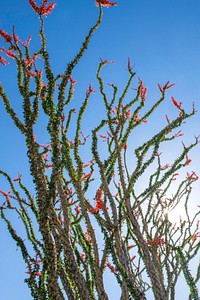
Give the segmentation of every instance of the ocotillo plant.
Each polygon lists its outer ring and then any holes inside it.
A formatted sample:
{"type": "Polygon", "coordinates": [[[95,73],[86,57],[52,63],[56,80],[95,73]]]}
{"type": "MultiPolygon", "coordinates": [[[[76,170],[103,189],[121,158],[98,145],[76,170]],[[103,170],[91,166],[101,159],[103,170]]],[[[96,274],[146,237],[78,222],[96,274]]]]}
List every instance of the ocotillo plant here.
{"type": "Polygon", "coordinates": [[[119,299],[147,299],[148,290],[151,290],[156,300],[176,300],[176,284],[180,276],[185,277],[185,282],[189,287],[189,299],[199,299],[197,285],[200,275],[200,265],[198,265],[195,277],[189,271],[189,262],[197,256],[200,245],[199,239],[199,211],[192,218],[188,209],[193,182],[199,179],[196,173],[186,172],[185,180],[179,181],[178,172],[188,166],[191,161],[188,152],[200,142],[197,136],[191,145],[183,144],[182,151],[170,165],[163,162],[160,148],[167,143],[173,143],[182,133],[181,129],[177,131],[184,121],[196,113],[194,106],[190,112],[185,112],[183,105],[171,96],[172,104],[177,111],[177,117],[172,120],[166,115],[166,125],[134,149],[129,148],[130,142],[138,128],[142,126],[145,133],[145,125],[165,99],[166,92],[175,84],[157,85],[161,96],[150,108],[146,108],[147,89],[141,79],[136,79],[136,74],[128,58],[128,79],[121,94],[115,84],[110,84],[111,96],[106,93],[101,71],[110,61],[101,59],[97,71],[96,78],[105,112],[104,117],[87,136],[83,133],[82,123],[89,101],[94,91],[90,84],[82,101],[72,106],[71,101],[74,96],[76,82],[73,78],[73,72],[89,45],[92,35],[102,22],[103,7],[116,6],[116,2],[101,0],[96,1],[99,13],[96,23],[90,30],[78,52],[62,73],[54,74],[47,49],[44,29],[45,17],[53,11],[55,4],[44,0],[39,7],[34,0],[29,0],[31,7],[39,15],[41,44],[39,50],[31,53],[29,45],[30,39],[22,43],[14,30],[10,34],[1,29],[0,36],[5,45],[1,49],[0,63],[6,67],[8,59],[13,59],[17,68],[17,85],[22,102],[23,118],[19,117],[1,83],[0,95],[8,115],[25,138],[30,172],[34,185],[34,192],[24,184],[22,175],[13,179],[6,171],[0,170],[0,174],[6,179],[10,187],[8,192],[2,187],[0,192],[3,197],[0,213],[12,238],[20,249],[27,267],[26,282],[34,299],[63,299],[76,300],[109,299],[108,292],[105,288],[105,272],[109,271],[110,276],[115,278],[121,292],[119,299]],[[41,113],[47,119],[46,132],[49,138],[49,144],[45,145],[38,142],[35,132],[35,125],[41,113]],[[184,204],[187,219],[174,225],[170,220],[169,214],[182,200],[184,204]],[[15,230],[15,224],[9,220],[11,213],[16,214],[24,226],[26,239],[15,230]],[[131,169],[127,161],[129,149],[134,155],[131,169]],[[138,87],[132,91],[131,85],[134,80],[138,83],[138,87]],[[131,89],[132,99],[127,101],[126,95],[131,89]],[[88,153],[88,162],[83,159],[83,152],[88,153]],[[171,196],[170,191],[175,182],[176,189],[171,196]],[[148,170],[152,170],[151,176],[145,175],[148,170]],[[138,183],[144,188],[138,189],[138,183]]]}

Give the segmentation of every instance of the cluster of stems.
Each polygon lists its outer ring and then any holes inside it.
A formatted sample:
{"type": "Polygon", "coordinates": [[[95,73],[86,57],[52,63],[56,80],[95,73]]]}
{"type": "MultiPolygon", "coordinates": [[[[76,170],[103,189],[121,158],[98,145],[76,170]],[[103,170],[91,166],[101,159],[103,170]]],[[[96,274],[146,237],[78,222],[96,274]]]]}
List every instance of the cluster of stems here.
{"type": "Polygon", "coordinates": [[[90,30],[78,52],[62,74],[55,75],[52,70],[44,31],[44,16],[39,14],[41,47],[34,55],[30,53],[29,41],[21,43],[14,30],[11,36],[1,30],[0,33],[9,49],[3,51],[15,60],[17,68],[17,78],[18,88],[22,101],[23,119],[19,117],[5,91],[0,83],[0,95],[7,113],[25,138],[30,172],[34,186],[34,192],[25,186],[21,175],[13,180],[5,171],[0,170],[0,175],[4,177],[10,186],[9,192],[0,191],[3,199],[0,209],[0,215],[7,225],[9,233],[20,249],[27,268],[27,277],[25,281],[28,285],[33,299],[44,300],[78,300],[109,299],[109,291],[105,287],[105,275],[107,271],[119,287],[121,300],[136,299],[147,300],[148,290],[152,291],[155,300],[176,300],[176,287],[179,277],[183,276],[189,288],[188,299],[199,299],[197,285],[200,275],[200,264],[194,276],[190,273],[189,262],[197,256],[200,247],[199,236],[199,212],[191,217],[189,207],[192,185],[198,178],[195,172],[188,173],[185,179],[179,182],[175,192],[171,196],[170,191],[174,183],[178,183],[177,172],[187,167],[190,162],[187,153],[199,143],[198,136],[190,146],[184,146],[180,154],[172,163],[163,165],[160,148],[167,143],[173,143],[181,133],[175,133],[184,121],[195,114],[194,107],[188,114],[172,96],[172,102],[177,110],[178,116],[140,145],[130,150],[131,139],[142,125],[145,133],[146,123],[165,99],[166,92],[172,85],[159,86],[160,98],[142,114],[146,101],[147,90],[140,79],[132,100],[127,101],[126,96],[136,75],[128,60],[128,81],[120,94],[116,85],[110,85],[112,92],[110,97],[106,94],[101,71],[109,62],[101,59],[98,68],[96,78],[105,112],[104,119],[100,121],[88,136],[83,135],[83,121],[90,97],[94,90],[90,84],[85,97],[81,105],[72,103],[75,83],[72,74],[89,45],[91,36],[102,22],[102,8],[99,3],[99,15],[96,23],[90,30]],[[35,126],[41,114],[47,117],[46,132],[49,138],[49,145],[40,144],[37,140],[35,126]],[[183,202],[187,220],[181,220],[175,224],[170,220],[169,212],[183,202]],[[17,233],[14,224],[10,221],[8,211],[17,214],[25,229],[26,238],[17,233]],[[43,61],[43,70],[37,70],[37,56],[43,61]],[[134,154],[134,165],[129,163],[128,151],[134,154]],[[83,157],[83,153],[89,153],[88,164],[83,157]],[[153,171],[149,177],[145,175],[151,167],[153,171]],[[141,192],[137,185],[144,187],[141,192]]]}

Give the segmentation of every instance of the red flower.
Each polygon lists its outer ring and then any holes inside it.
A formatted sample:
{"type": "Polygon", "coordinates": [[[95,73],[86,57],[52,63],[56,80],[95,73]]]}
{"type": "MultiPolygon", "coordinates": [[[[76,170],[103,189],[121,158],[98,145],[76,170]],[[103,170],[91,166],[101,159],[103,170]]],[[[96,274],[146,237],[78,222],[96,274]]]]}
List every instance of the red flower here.
{"type": "Polygon", "coordinates": [[[83,168],[85,168],[91,165],[88,163],[87,163],[83,165],[83,168]]]}
{"type": "Polygon", "coordinates": [[[114,64],[116,62],[112,61],[108,61],[107,59],[105,60],[104,61],[101,57],[100,60],[101,64],[114,64]]]}
{"type": "Polygon", "coordinates": [[[48,163],[47,162],[46,167],[51,168],[53,165],[54,164],[48,163]]]}
{"type": "Polygon", "coordinates": [[[75,210],[78,215],[79,213],[80,215],[81,211],[78,205],[75,205],[75,210]]]}
{"type": "Polygon", "coordinates": [[[68,80],[69,81],[73,84],[77,84],[77,81],[75,80],[70,76],[68,80]]]}
{"type": "Polygon", "coordinates": [[[158,87],[161,93],[165,92],[165,90],[167,90],[174,86],[176,84],[170,84],[169,86],[169,81],[167,81],[167,82],[164,86],[160,86],[160,84],[158,84],[158,87]]]}
{"type": "Polygon", "coordinates": [[[179,130],[175,135],[175,137],[179,137],[184,135],[182,132],[182,130],[179,130]]]}
{"type": "Polygon", "coordinates": [[[55,3],[54,2],[48,3],[48,0],[42,0],[42,3],[40,7],[37,6],[34,0],[29,0],[29,2],[31,5],[33,9],[37,13],[40,15],[47,15],[51,13],[55,6],[55,3]]]}
{"type": "Polygon", "coordinates": [[[1,62],[3,66],[4,64],[4,66],[8,64],[8,63],[1,55],[0,58],[0,64],[1,62]]]}
{"type": "Polygon", "coordinates": [[[176,177],[179,176],[179,173],[175,173],[172,175],[172,179],[170,179],[174,181],[178,178],[176,177]]]}
{"type": "Polygon", "coordinates": [[[117,274],[117,271],[113,265],[112,265],[108,262],[106,262],[106,266],[109,268],[112,273],[117,274]]]}
{"type": "Polygon", "coordinates": [[[85,235],[86,240],[91,244],[92,244],[92,240],[90,235],[88,231],[86,231],[84,235],[85,235]]]}
{"type": "Polygon", "coordinates": [[[179,109],[181,109],[182,103],[183,102],[178,103],[173,96],[171,97],[173,105],[179,109]]]}
{"type": "Polygon", "coordinates": [[[29,70],[27,70],[27,71],[31,78],[32,77],[36,77],[37,73],[38,72],[33,72],[29,70]]]}
{"type": "Polygon", "coordinates": [[[103,192],[100,188],[99,190],[98,188],[95,201],[96,203],[94,208],[89,209],[90,212],[94,214],[98,213],[100,209],[101,211],[103,208],[103,203],[102,196],[103,192]]]}
{"type": "Polygon", "coordinates": [[[72,149],[74,148],[74,142],[69,140],[68,139],[68,143],[71,150],[72,149]]]}
{"type": "Polygon", "coordinates": [[[161,170],[164,170],[170,167],[170,164],[166,163],[165,165],[161,167],[161,170]]]}
{"type": "Polygon", "coordinates": [[[98,189],[96,199],[96,208],[100,210],[103,208],[102,194],[102,190],[100,189],[98,189]]]}
{"type": "Polygon", "coordinates": [[[92,87],[92,84],[89,84],[89,87],[87,91],[86,92],[86,97],[88,98],[89,97],[91,93],[95,93],[95,91],[92,87]]]}
{"type": "Polygon", "coordinates": [[[61,213],[58,214],[58,219],[61,224],[63,223],[63,219],[61,215],[61,213]]]}
{"type": "Polygon", "coordinates": [[[19,37],[17,36],[15,32],[13,32],[13,37],[15,45],[16,44],[20,43],[22,46],[27,47],[30,45],[31,38],[31,34],[28,38],[27,41],[24,42],[20,41],[19,37]]]}
{"type": "Polygon", "coordinates": [[[128,58],[128,71],[131,72],[132,72],[133,66],[134,68],[134,64],[132,67],[131,65],[130,58],[128,58]]]}
{"type": "Polygon", "coordinates": [[[14,31],[14,28],[13,31],[13,35],[14,43],[16,43],[16,44],[20,41],[19,38],[14,31]]]}
{"type": "Polygon", "coordinates": [[[168,124],[170,124],[170,121],[168,115],[165,115],[165,117],[167,121],[168,124]]]}
{"type": "Polygon", "coordinates": [[[198,237],[200,237],[200,232],[195,233],[192,237],[192,241],[194,242],[197,238],[198,237]]]}
{"type": "Polygon", "coordinates": [[[90,178],[93,173],[94,172],[89,172],[91,173],[86,174],[82,177],[81,181],[85,181],[90,178]]]}
{"type": "Polygon", "coordinates": [[[192,161],[188,156],[186,153],[186,165],[189,165],[192,161]]]}
{"type": "Polygon", "coordinates": [[[2,30],[0,30],[0,36],[4,38],[5,40],[3,41],[7,42],[10,42],[12,39],[12,37],[4,31],[2,30]]]}
{"type": "Polygon", "coordinates": [[[71,81],[70,92],[70,98],[73,99],[74,97],[74,92],[75,88],[74,87],[76,83],[77,85],[77,81],[75,80],[70,76],[68,80],[70,83],[71,81]]]}
{"type": "Polygon", "coordinates": [[[126,111],[125,110],[125,114],[128,119],[130,118],[131,114],[131,110],[130,109],[126,111]]]}
{"type": "Polygon", "coordinates": [[[107,136],[105,135],[99,134],[99,136],[103,139],[107,140],[107,136]]]}
{"type": "Polygon", "coordinates": [[[117,112],[117,110],[113,109],[112,110],[111,109],[112,113],[116,114],[117,112]]]}
{"type": "Polygon", "coordinates": [[[193,171],[192,172],[190,175],[187,171],[187,179],[194,181],[197,181],[198,179],[198,178],[197,174],[193,171]]]}
{"type": "Polygon", "coordinates": [[[28,59],[24,59],[24,60],[26,67],[27,67],[31,66],[35,64],[36,58],[40,57],[38,56],[40,55],[35,54],[28,59]]]}
{"type": "Polygon", "coordinates": [[[146,101],[146,96],[148,88],[143,86],[145,85],[142,83],[141,82],[140,89],[140,95],[143,101],[146,101]]]}
{"type": "Polygon", "coordinates": [[[85,260],[85,254],[84,253],[80,253],[80,258],[83,260],[85,260]]]}
{"type": "Polygon", "coordinates": [[[134,255],[131,257],[131,261],[133,261],[136,257],[136,255],[134,255]]]}
{"type": "Polygon", "coordinates": [[[126,142],[123,147],[124,150],[126,151],[128,147],[128,144],[126,142]]]}
{"type": "Polygon", "coordinates": [[[42,276],[42,273],[40,272],[36,272],[38,271],[33,272],[30,270],[25,273],[32,275],[33,274],[35,276],[42,276]]]}
{"type": "MultiPolygon", "coordinates": [[[[35,257],[37,257],[32,261],[30,263],[31,265],[35,264],[33,265],[42,266],[43,264],[44,263],[40,260],[38,260],[38,254],[37,252],[35,257]]],[[[30,270],[29,269],[29,271],[30,271],[30,270]]],[[[38,275],[37,274],[37,276],[38,276],[38,275]]]]}
{"type": "Polygon", "coordinates": [[[14,182],[17,182],[21,180],[22,175],[20,174],[18,174],[18,177],[13,179],[14,182]]]}
{"type": "Polygon", "coordinates": [[[142,119],[138,117],[139,113],[140,112],[138,112],[135,117],[134,120],[136,122],[140,122],[147,123],[147,120],[142,120],[142,119]]]}
{"type": "Polygon", "coordinates": [[[22,46],[27,47],[30,45],[31,37],[31,35],[30,35],[27,40],[28,41],[22,42],[20,42],[22,46]]]}
{"type": "Polygon", "coordinates": [[[16,58],[16,54],[12,51],[10,50],[6,50],[2,47],[3,48],[0,48],[1,51],[7,54],[7,56],[12,58],[16,58]]]}
{"type": "Polygon", "coordinates": [[[96,0],[96,6],[102,5],[103,6],[109,8],[107,7],[113,6],[117,6],[117,2],[113,2],[106,0],[96,0]]]}
{"type": "Polygon", "coordinates": [[[11,195],[12,193],[12,191],[10,190],[7,192],[6,192],[2,190],[0,190],[0,192],[3,196],[7,197],[11,195]]]}
{"type": "Polygon", "coordinates": [[[146,244],[154,246],[155,245],[164,245],[165,242],[163,238],[158,238],[154,240],[150,240],[146,242],[148,243],[146,244]]]}

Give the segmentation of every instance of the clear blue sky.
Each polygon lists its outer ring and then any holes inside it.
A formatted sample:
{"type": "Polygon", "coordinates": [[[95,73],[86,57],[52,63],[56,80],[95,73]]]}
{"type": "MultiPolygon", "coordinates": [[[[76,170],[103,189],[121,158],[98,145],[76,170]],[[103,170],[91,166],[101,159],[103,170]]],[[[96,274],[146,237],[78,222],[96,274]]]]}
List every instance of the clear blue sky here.
{"type": "MultiPolygon", "coordinates": [[[[157,83],[163,84],[169,80],[177,85],[168,93],[168,99],[162,108],[162,116],[173,111],[170,98],[171,94],[186,107],[190,109],[193,101],[200,112],[200,0],[144,0],[140,1],[130,0],[118,0],[118,7],[104,8],[103,24],[94,35],[87,53],[74,73],[74,78],[78,81],[79,97],[83,96],[90,82],[97,86],[95,80],[95,74],[100,57],[117,62],[115,66],[109,66],[105,74],[106,82],[114,82],[122,86],[127,76],[126,70],[128,57],[130,57],[138,75],[149,89],[147,100],[153,103],[159,95],[157,83]]],[[[55,71],[62,73],[65,68],[65,64],[70,61],[78,50],[86,34],[95,21],[98,13],[94,0],[84,0],[70,1],[56,0],[57,4],[52,14],[46,18],[46,31],[48,42],[48,47],[52,61],[52,66],[55,71]]],[[[27,288],[23,281],[26,277],[24,265],[21,261],[20,251],[16,251],[16,246],[9,236],[5,226],[0,219],[0,263],[1,267],[0,286],[2,300],[27,300],[31,299],[27,288]]],[[[22,172],[25,178],[28,174],[27,164],[24,158],[26,154],[23,139],[5,113],[2,103],[0,103],[0,169],[6,170],[14,179],[18,172],[22,172]]],[[[37,16],[30,7],[27,0],[8,0],[1,1],[0,20],[0,28],[11,34],[13,24],[20,40],[26,40],[28,36],[32,35],[31,47],[32,51],[37,51],[39,21],[37,16]]],[[[21,102],[16,90],[16,85],[14,79],[14,64],[10,59],[10,64],[5,67],[0,66],[0,80],[4,85],[17,110],[21,102]]],[[[189,122],[189,126],[186,132],[186,136],[200,134],[200,117],[199,113],[189,122]]],[[[199,148],[194,153],[195,168],[200,169],[200,163],[198,158],[199,148]]],[[[94,123],[95,113],[88,115],[89,125],[94,123]]],[[[5,184],[0,177],[0,189],[6,189],[5,184]]],[[[160,115],[155,120],[154,128],[158,127],[160,115]]],[[[112,291],[111,300],[117,299],[117,295],[112,291]]],[[[3,39],[0,39],[0,47],[4,46],[3,39]]],[[[49,142],[44,140],[43,144],[49,142]]]]}

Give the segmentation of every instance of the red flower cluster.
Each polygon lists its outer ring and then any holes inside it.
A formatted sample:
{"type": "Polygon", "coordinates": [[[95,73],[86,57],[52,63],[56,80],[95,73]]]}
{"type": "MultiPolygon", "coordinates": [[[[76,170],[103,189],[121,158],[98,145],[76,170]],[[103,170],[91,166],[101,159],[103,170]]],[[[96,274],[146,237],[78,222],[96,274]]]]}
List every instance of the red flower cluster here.
{"type": "Polygon", "coordinates": [[[0,36],[4,38],[5,40],[3,41],[7,42],[10,42],[12,39],[12,37],[4,31],[2,30],[0,30],[0,36]]]}
{"type": "Polygon", "coordinates": [[[80,253],[80,258],[83,260],[85,260],[85,256],[87,256],[83,253],[80,253]]]}
{"type": "Polygon", "coordinates": [[[9,63],[1,56],[0,57],[0,63],[5,66],[6,65],[9,63]]]}
{"type": "Polygon", "coordinates": [[[55,3],[54,2],[48,3],[48,0],[42,0],[42,3],[40,7],[37,6],[34,0],[29,0],[29,2],[31,5],[33,9],[37,13],[40,15],[47,15],[51,13],[55,6],[55,3]]]}
{"type": "Polygon", "coordinates": [[[197,175],[193,170],[191,174],[187,172],[187,179],[194,181],[197,181],[199,179],[197,175]]]}
{"type": "Polygon", "coordinates": [[[170,164],[167,163],[159,169],[164,170],[170,167],[170,164]]]}
{"type": "Polygon", "coordinates": [[[91,93],[95,93],[95,91],[92,87],[92,84],[89,84],[89,87],[87,91],[86,92],[86,97],[88,98],[89,97],[91,93]]]}
{"type": "Polygon", "coordinates": [[[165,243],[163,238],[158,238],[154,240],[151,240],[147,241],[148,246],[149,245],[153,245],[151,246],[156,245],[164,245],[164,243],[165,243]]]}
{"type": "Polygon", "coordinates": [[[79,213],[80,215],[81,211],[78,205],[75,205],[75,210],[78,215],[79,213]]]}
{"type": "Polygon", "coordinates": [[[123,147],[124,150],[126,151],[128,147],[128,144],[126,142],[123,147]]]}
{"type": "Polygon", "coordinates": [[[86,174],[82,177],[81,181],[85,181],[91,177],[93,173],[94,172],[89,172],[91,173],[86,174]]]}
{"type": "Polygon", "coordinates": [[[199,236],[200,238],[200,232],[195,233],[192,237],[192,241],[195,242],[195,241],[199,236]]]}
{"type": "Polygon", "coordinates": [[[16,54],[12,51],[10,50],[6,50],[2,47],[1,49],[0,47],[0,51],[6,53],[7,56],[13,58],[13,59],[16,58],[16,54]]]}
{"type": "Polygon", "coordinates": [[[75,88],[74,87],[76,83],[77,85],[77,81],[75,80],[70,76],[68,80],[70,83],[71,81],[70,94],[70,98],[73,99],[74,97],[74,92],[75,88]]]}
{"type": "Polygon", "coordinates": [[[18,177],[15,178],[14,177],[13,182],[15,182],[21,181],[22,176],[19,172],[18,177]]]}
{"type": "Polygon", "coordinates": [[[163,93],[167,90],[174,86],[176,84],[169,84],[169,82],[168,80],[166,84],[162,86],[159,84],[158,83],[158,87],[161,93],[163,93]]]}
{"type": "Polygon", "coordinates": [[[138,117],[140,112],[138,111],[134,119],[135,122],[140,122],[147,123],[147,120],[144,119],[143,121],[142,118],[140,118],[138,117]]]}
{"type": "Polygon", "coordinates": [[[117,274],[117,271],[113,265],[112,265],[108,262],[107,261],[106,265],[110,270],[112,273],[117,274]]]}
{"type": "Polygon", "coordinates": [[[26,67],[29,67],[35,64],[36,58],[40,57],[38,56],[40,55],[35,54],[28,59],[24,59],[24,60],[26,67]]]}
{"type": "Polygon", "coordinates": [[[186,153],[186,165],[189,165],[192,161],[188,156],[186,153]]]}
{"type": "Polygon", "coordinates": [[[146,101],[146,97],[148,89],[148,88],[144,86],[144,84],[140,78],[137,79],[139,79],[140,89],[140,96],[145,103],[146,101]]]}
{"type": "Polygon", "coordinates": [[[13,35],[14,43],[18,44],[19,42],[22,46],[27,47],[30,45],[31,38],[31,34],[25,42],[20,41],[19,37],[17,36],[15,32],[13,32],[13,35]]]}
{"type": "Polygon", "coordinates": [[[26,272],[27,274],[37,276],[42,276],[42,274],[39,270],[38,273],[36,270],[35,272],[30,270],[26,272]]]}
{"type": "Polygon", "coordinates": [[[87,230],[84,235],[85,235],[86,240],[91,244],[92,244],[92,239],[88,231],[89,230],[87,230]]]}
{"type": "Polygon", "coordinates": [[[174,181],[178,178],[176,177],[179,176],[179,174],[177,173],[175,173],[172,175],[172,179],[170,179],[174,181]]]}
{"type": "Polygon", "coordinates": [[[96,6],[102,5],[103,6],[109,8],[107,7],[113,6],[117,6],[117,2],[113,2],[106,0],[96,0],[96,6]]]}
{"type": "Polygon", "coordinates": [[[103,208],[102,194],[102,190],[100,189],[98,189],[96,198],[95,202],[96,200],[96,204],[95,207],[90,209],[90,212],[95,214],[99,212],[99,210],[102,210],[103,208]]]}
{"type": "Polygon", "coordinates": [[[183,130],[179,130],[175,135],[175,137],[180,137],[184,135],[182,131],[183,130]]]}
{"type": "Polygon", "coordinates": [[[11,195],[12,193],[12,191],[10,190],[7,192],[6,192],[2,190],[0,190],[0,192],[3,196],[7,197],[11,195]]]}
{"type": "Polygon", "coordinates": [[[131,115],[131,110],[130,109],[126,111],[125,110],[125,114],[128,119],[130,119],[131,115]]]}

